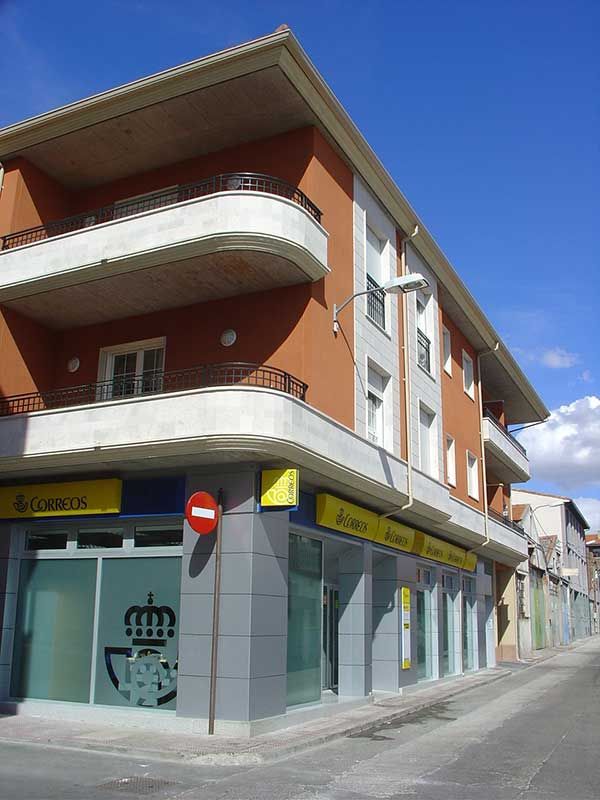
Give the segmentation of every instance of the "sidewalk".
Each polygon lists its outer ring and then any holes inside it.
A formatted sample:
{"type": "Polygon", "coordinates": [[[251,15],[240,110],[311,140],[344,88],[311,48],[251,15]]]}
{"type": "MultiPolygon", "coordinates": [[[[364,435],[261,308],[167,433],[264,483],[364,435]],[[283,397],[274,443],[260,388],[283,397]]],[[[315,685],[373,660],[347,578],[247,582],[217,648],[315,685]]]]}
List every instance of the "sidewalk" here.
{"type": "Polygon", "coordinates": [[[457,695],[486,685],[584,644],[588,639],[563,648],[545,651],[530,663],[505,664],[474,674],[419,687],[406,696],[384,695],[367,704],[330,716],[250,738],[210,737],[201,734],[164,732],[155,727],[149,728],[69,721],[22,715],[0,717],[0,741],[76,750],[88,750],[125,755],[135,758],[209,765],[252,765],[280,759],[300,751],[346,736],[358,735],[376,727],[416,713],[446,701],[457,695]]]}

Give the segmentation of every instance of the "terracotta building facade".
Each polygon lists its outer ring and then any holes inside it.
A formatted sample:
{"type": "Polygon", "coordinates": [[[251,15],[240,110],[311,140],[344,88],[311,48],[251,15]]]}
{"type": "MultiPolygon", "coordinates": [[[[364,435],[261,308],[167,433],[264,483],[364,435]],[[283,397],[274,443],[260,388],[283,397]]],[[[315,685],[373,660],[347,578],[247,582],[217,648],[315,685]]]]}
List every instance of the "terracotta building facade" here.
{"type": "Polygon", "coordinates": [[[212,685],[216,732],[249,734],[290,724],[323,707],[368,702],[375,692],[398,693],[408,686],[486,668],[517,655],[515,567],[527,557],[527,539],[511,514],[511,484],[529,479],[528,457],[508,426],[544,420],[546,407],[428,232],[288,29],[0,130],[0,703],[27,713],[92,714],[154,719],[204,732],[209,722],[212,685]],[[213,641],[217,534],[197,536],[184,517],[187,499],[197,490],[222,499],[218,641],[213,641]]]}

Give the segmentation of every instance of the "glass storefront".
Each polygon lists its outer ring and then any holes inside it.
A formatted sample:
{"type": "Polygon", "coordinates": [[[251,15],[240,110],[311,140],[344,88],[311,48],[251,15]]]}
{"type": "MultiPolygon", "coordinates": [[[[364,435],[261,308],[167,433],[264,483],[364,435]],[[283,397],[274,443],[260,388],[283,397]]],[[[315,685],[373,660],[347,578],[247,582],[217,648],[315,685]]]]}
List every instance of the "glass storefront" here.
{"type": "Polygon", "coordinates": [[[458,671],[457,666],[456,650],[457,632],[457,615],[456,611],[457,589],[457,576],[444,574],[443,576],[442,595],[442,675],[445,676],[453,675],[458,671]]]}
{"type": "Polygon", "coordinates": [[[94,702],[103,704],[174,709],[177,686],[177,648],[181,562],[180,558],[134,558],[130,559],[107,559],[103,560],[98,624],[98,641],[96,659],[96,676],[94,702]]]}
{"type": "Polygon", "coordinates": [[[15,635],[11,693],[15,697],[25,697],[80,702],[89,702],[92,653],[94,610],[96,583],[96,564],[94,560],[72,559],[23,560],[21,564],[15,635]]]}
{"type": "Polygon", "coordinates": [[[475,583],[473,578],[463,578],[462,609],[462,640],[463,662],[463,671],[471,671],[475,669],[476,625],[476,608],[475,583]]]}
{"type": "Polygon", "coordinates": [[[417,572],[417,579],[418,587],[416,592],[417,620],[417,681],[430,679],[434,676],[433,669],[433,645],[432,638],[433,632],[432,619],[433,615],[432,590],[433,577],[430,569],[418,567],[417,572]]]}
{"type": "Polygon", "coordinates": [[[11,684],[11,695],[17,697],[149,708],[174,709],[177,690],[178,634],[181,556],[171,550],[181,542],[181,523],[144,528],[143,558],[135,551],[138,530],[133,520],[112,527],[94,528],[63,524],[61,529],[36,527],[26,533],[21,561],[11,684]],[[161,549],[152,554],[148,542],[161,549]]]}
{"type": "Polygon", "coordinates": [[[287,702],[289,706],[319,701],[321,696],[321,655],[322,643],[321,626],[322,604],[322,545],[320,541],[295,534],[290,534],[289,544],[288,589],[287,681],[287,702]]]}

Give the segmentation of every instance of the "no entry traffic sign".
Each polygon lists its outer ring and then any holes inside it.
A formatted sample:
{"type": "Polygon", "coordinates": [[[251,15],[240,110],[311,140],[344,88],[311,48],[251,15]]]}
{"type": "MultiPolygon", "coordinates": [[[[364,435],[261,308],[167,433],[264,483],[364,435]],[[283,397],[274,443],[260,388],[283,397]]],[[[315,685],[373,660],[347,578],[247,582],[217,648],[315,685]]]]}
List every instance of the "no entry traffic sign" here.
{"type": "Polygon", "coordinates": [[[218,521],[218,505],[215,499],[207,492],[199,491],[191,495],[187,502],[185,515],[190,526],[198,535],[205,535],[211,533],[217,525],[218,521]]]}

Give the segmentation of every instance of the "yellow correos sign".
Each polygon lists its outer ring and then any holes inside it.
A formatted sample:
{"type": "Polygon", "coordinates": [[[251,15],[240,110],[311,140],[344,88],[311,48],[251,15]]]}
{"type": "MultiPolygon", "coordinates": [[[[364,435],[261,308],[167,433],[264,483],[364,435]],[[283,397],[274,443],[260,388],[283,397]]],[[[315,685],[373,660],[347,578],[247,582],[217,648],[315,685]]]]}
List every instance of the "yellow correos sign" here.
{"type": "Polygon", "coordinates": [[[402,524],[383,517],[379,517],[378,531],[375,540],[378,543],[389,547],[407,552],[412,552],[414,546],[415,536],[415,530],[402,524]]]}
{"type": "Polygon", "coordinates": [[[297,506],[299,501],[299,470],[291,468],[289,469],[279,469],[263,470],[261,473],[261,506],[266,507],[280,507],[297,506]]]}
{"type": "Polygon", "coordinates": [[[40,517],[56,517],[113,514],[119,513],[121,509],[122,482],[118,479],[102,479],[96,480],[0,487],[0,518],[11,519],[28,519],[40,517]]]}
{"type": "Polygon", "coordinates": [[[372,512],[328,494],[317,494],[316,521],[319,525],[348,534],[372,541],[378,533],[379,516],[372,512]]]}
{"type": "Polygon", "coordinates": [[[372,541],[379,544],[462,569],[472,571],[476,568],[477,560],[476,554],[467,552],[462,548],[409,527],[331,495],[323,493],[317,495],[316,514],[316,523],[324,527],[372,541]]]}

